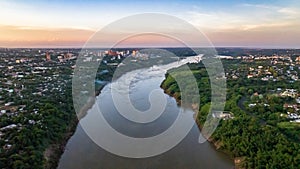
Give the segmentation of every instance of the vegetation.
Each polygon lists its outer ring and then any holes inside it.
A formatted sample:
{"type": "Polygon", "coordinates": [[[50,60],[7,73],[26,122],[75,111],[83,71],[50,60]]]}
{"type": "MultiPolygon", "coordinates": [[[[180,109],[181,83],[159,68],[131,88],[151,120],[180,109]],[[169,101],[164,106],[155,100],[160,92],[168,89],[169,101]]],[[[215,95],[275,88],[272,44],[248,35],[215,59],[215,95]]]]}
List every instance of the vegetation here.
{"type": "MultiPolygon", "coordinates": [[[[7,140],[9,140],[12,147],[8,149],[1,149],[0,158],[0,168],[38,168],[42,168],[52,166],[53,168],[53,163],[57,160],[52,157],[56,155],[54,152],[47,158],[55,161],[47,161],[45,158],[44,151],[52,144],[56,144],[65,139],[65,133],[71,131],[76,125],[76,115],[73,108],[72,101],[71,87],[66,87],[64,93],[52,92],[51,94],[38,97],[35,97],[31,94],[23,93],[26,97],[21,100],[11,100],[21,105],[28,105],[23,109],[26,114],[20,113],[18,116],[12,117],[6,114],[2,115],[0,119],[0,123],[1,127],[5,126],[12,123],[18,124],[18,127],[11,129],[8,134],[7,140]],[[43,166],[47,162],[50,166],[43,166]],[[28,123],[29,119],[32,123],[28,123]]],[[[7,141],[1,139],[0,144],[5,145],[7,141]]],[[[36,85],[34,82],[29,80],[27,83],[31,83],[32,87],[36,85]]],[[[64,147],[58,147],[55,151],[62,151],[64,147]]],[[[71,70],[64,70],[65,73],[69,73],[71,70]]]]}
{"type": "MultiPolygon", "coordinates": [[[[300,168],[300,126],[296,123],[292,123],[285,117],[280,115],[286,111],[283,108],[283,104],[291,100],[291,98],[282,98],[269,91],[277,88],[292,88],[299,89],[299,82],[291,83],[286,83],[286,81],[266,82],[259,79],[248,79],[247,76],[248,67],[260,65],[269,66],[269,62],[244,63],[239,60],[222,60],[225,72],[229,73],[233,70],[238,70],[240,78],[236,79],[227,78],[227,98],[225,107],[225,111],[231,111],[234,115],[234,119],[221,120],[216,130],[210,139],[216,144],[218,149],[227,153],[233,158],[242,159],[241,163],[237,164],[239,168],[255,168],[259,169],[270,168],[300,168]],[[251,108],[247,107],[249,103],[257,103],[258,106],[251,108]],[[260,93],[259,97],[254,93],[260,93]],[[268,107],[263,105],[268,103],[268,107]]],[[[210,110],[210,85],[208,75],[205,68],[201,62],[198,64],[189,64],[190,68],[197,80],[201,97],[199,111],[197,117],[197,122],[200,127],[205,123],[206,117],[210,110]]],[[[175,80],[169,73],[175,71],[180,75],[180,68],[168,71],[166,77],[161,86],[166,92],[176,97],[176,99],[180,99],[180,93],[178,85],[175,80]]],[[[183,90],[189,90],[187,84],[183,90]]]]}
{"type": "MultiPolygon", "coordinates": [[[[0,75],[4,77],[0,84],[0,95],[1,108],[9,109],[5,112],[0,114],[0,168],[7,169],[23,169],[56,168],[61,154],[63,153],[65,145],[75,130],[78,122],[74,105],[88,109],[90,104],[88,97],[98,94],[105,84],[127,72],[137,69],[151,66],[155,64],[163,64],[173,62],[175,58],[164,58],[158,57],[145,60],[142,58],[124,57],[117,59],[110,56],[104,56],[101,65],[97,59],[98,57],[91,55],[93,62],[83,61],[87,58],[78,58],[83,60],[81,65],[75,65],[82,67],[83,78],[87,78],[87,80],[81,79],[81,85],[74,86],[72,94],[72,82],[75,60],[70,60],[63,62],[45,61],[38,57],[28,57],[34,60],[34,64],[39,65],[42,70],[37,70],[26,65],[16,64],[12,71],[20,72],[24,74],[27,73],[24,77],[18,79],[8,76],[15,73],[7,72],[0,75]],[[86,75],[95,75],[95,91],[90,90],[86,85],[93,83],[86,75]],[[9,89],[13,84],[15,91],[11,93],[3,89],[9,89]],[[97,72],[89,65],[97,64],[98,68],[97,72]],[[72,104],[79,97],[80,103],[72,104]],[[11,103],[11,106],[4,106],[5,103],[11,103]],[[12,128],[4,129],[8,126],[12,128]]],[[[7,67],[0,67],[5,69],[7,67]]]]}

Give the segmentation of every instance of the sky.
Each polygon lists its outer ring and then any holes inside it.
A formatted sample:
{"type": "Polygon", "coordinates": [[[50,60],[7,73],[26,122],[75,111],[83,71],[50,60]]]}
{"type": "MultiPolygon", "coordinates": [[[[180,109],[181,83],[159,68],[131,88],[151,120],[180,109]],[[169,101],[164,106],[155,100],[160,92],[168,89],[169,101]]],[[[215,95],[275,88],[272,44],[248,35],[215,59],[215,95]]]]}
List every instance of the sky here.
{"type": "MultiPolygon", "coordinates": [[[[111,23],[124,17],[142,13],[159,13],[171,15],[184,20],[191,24],[202,32],[211,42],[213,46],[220,47],[248,47],[271,48],[300,48],[300,0],[295,0],[214,0],[216,1],[208,0],[174,0],[170,1],[156,0],[146,1],[129,0],[123,1],[119,0],[111,1],[64,0],[60,1],[56,0],[49,1],[37,0],[29,0],[25,1],[17,0],[0,0],[0,47],[82,47],[89,38],[102,28],[111,23]]],[[[168,40],[163,37],[162,39],[150,37],[146,34],[145,38],[139,36],[138,40],[130,39],[130,46],[142,46],[140,45],[158,46],[168,44],[168,40]]],[[[110,41],[110,37],[106,35],[106,40],[110,41]]]]}

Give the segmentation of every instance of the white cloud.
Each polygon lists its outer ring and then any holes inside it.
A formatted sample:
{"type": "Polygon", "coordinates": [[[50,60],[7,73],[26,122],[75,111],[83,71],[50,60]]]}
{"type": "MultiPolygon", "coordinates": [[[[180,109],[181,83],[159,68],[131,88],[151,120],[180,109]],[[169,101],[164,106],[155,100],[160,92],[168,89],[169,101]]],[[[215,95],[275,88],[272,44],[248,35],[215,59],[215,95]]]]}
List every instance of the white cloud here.
{"type": "Polygon", "coordinates": [[[247,30],[262,29],[271,28],[286,27],[292,25],[291,23],[285,22],[281,22],[279,23],[270,23],[254,24],[244,25],[242,26],[242,30],[247,30]]]}
{"type": "Polygon", "coordinates": [[[287,17],[292,18],[300,18],[300,11],[299,11],[300,9],[293,8],[287,7],[283,8],[281,8],[277,11],[280,13],[287,16],[287,17]]]}
{"type": "Polygon", "coordinates": [[[239,5],[241,6],[248,7],[252,7],[266,9],[277,9],[278,7],[272,5],[260,4],[252,4],[246,3],[244,4],[239,5]]]}
{"type": "Polygon", "coordinates": [[[295,26],[299,26],[297,21],[300,17],[300,10],[295,7],[281,7],[272,5],[256,4],[243,4],[232,7],[232,11],[224,10],[220,12],[195,11],[187,12],[185,18],[191,23],[198,27],[214,31],[230,29],[243,30],[241,31],[258,30],[264,28],[280,27],[295,26]]]}

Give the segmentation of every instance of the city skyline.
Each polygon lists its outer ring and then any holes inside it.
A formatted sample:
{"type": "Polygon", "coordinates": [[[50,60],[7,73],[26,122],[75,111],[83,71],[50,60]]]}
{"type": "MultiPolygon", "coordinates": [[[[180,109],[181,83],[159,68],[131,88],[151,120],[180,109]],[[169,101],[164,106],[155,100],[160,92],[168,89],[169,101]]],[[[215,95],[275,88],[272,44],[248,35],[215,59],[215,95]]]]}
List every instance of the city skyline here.
{"type": "MultiPolygon", "coordinates": [[[[142,13],[161,13],[171,15],[187,21],[203,32],[215,47],[249,47],[272,48],[300,48],[300,23],[298,22],[300,18],[300,2],[295,0],[257,1],[240,1],[234,0],[226,1],[186,1],[176,0],[171,2],[163,1],[140,2],[130,1],[117,1],[113,2],[95,1],[36,1],[32,0],[24,2],[15,0],[10,1],[2,0],[0,4],[2,8],[0,12],[0,47],[82,47],[87,40],[98,30],[110,23],[127,16],[142,13]]],[[[158,46],[165,46],[167,41],[156,38],[145,37],[126,45],[129,47],[158,46]]],[[[178,29],[178,33],[182,33],[182,30],[178,29]]]]}

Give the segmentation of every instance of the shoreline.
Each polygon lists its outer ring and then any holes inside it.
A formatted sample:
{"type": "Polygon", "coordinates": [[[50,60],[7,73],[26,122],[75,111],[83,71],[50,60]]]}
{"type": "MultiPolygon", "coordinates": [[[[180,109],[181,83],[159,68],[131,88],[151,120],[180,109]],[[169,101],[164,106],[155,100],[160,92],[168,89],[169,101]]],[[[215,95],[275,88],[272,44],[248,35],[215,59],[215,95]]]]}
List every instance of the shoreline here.
{"type": "MultiPolygon", "coordinates": [[[[67,129],[62,138],[56,142],[51,144],[47,147],[43,153],[45,161],[44,168],[46,169],[50,169],[57,168],[62,155],[65,151],[65,148],[69,140],[74,134],[79,123],[78,115],[77,112],[75,118],[71,120],[70,125],[67,129]]],[[[95,96],[90,97],[87,102],[82,108],[79,112],[80,117],[83,113],[83,117],[84,117],[89,109],[94,105],[96,98],[101,92],[104,87],[112,81],[112,79],[107,80],[108,83],[107,83],[102,86],[97,90],[95,90],[95,96]]],[[[180,105],[180,100],[169,93],[160,85],[160,87],[165,91],[163,92],[172,97],[176,100],[177,104],[180,105]]],[[[208,138],[208,142],[213,145],[216,149],[216,151],[221,151],[216,148],[216,147],[213,140],[209,139],[208,138]]],[[[198,122],[197,118],[197,114],[195,112],[195,119],[198,127],[201,131],[201,126],[198,122]]],[[[235,161],[237,160],[231,158],[234,162],[235,165],[235,161]]],[[[227,155],[229,153],[223,152],[227,155]]],[[[164,82],[162,80],[161,84],[164,82]]],[[[192,110],[196,111],[194,108],[192,110]]],[[[234,167],[237,168],[236,166],[234,167]]]]}
{"type": "MultiPolygon", "coordinates": [[[[76,114],[76,118],[71,121],[71,126],[69,126],[64,135],[63,138],[56,143],[50,144],[45,150],[43,154],[46,161],[44,165],[45,169],[50,169],[57,168],[61,157],[65,150],[65,148],[69,140],[74,134],[79,123],[79,121],[76,114]]],[[[244,159],[242,157],[238,157],[232,158],[229,153],[224,150],[220,150],[220,145],[221,143],[214,140],[208,137],[207,141],[214,147],[216,151],[224,153],[227,156],[232,160],[235,166],[235,169],[239,169],[240,163],[241,165],[244,159]]],[[[80,114],[83,113],[87,113],[88,110],[92,107],[95,102],[95,98],[93,99],[89,99],[89,100],[83,107],[80,112],[80,114]]],[[[176,101],[179,106],[181,100],[177,98],[172,94],[168,92],[161,85],[160,87],[165,91],[163,92],[172,97],[173,97],[176,101]]],[[[197,119],[197,113],[195,113],[195,117],[196,123],[198,127],[201,131],[202,128],[201,125],[197,119]]],[[[96,98],[101,92],[101,91],[106,84],[94,93],[96,98]]]]}
{"type": "Polygon", "coordinates": [[[62,139],[56,142],[49,145],[45,150],[43,154],[46,161],[45,160],[44,168],[46,169],[50,169],[57,168],[59,160],[65,149],[66,144],[67,144],[69,139],[72,137],[76,130],[79,120],[76,118],[72,120],[71,125],[72,126],[69,126],[62,139]]]}
{"type": "MultiPolygon", "coordinates": [[[[69,140],[74,134],[76,130],[80,120],[78,119],[78,115],[76,114],[75,118],[71,120],[70,125],[67,129],[62,138],[62,139],[56,142],[51,144],[47,147],[43,153],[43,154],[45,161],[44,168],[47,169],[53,169],[58,167],[59,162],[62,155],[65,151],[66,146],[69,140]]],[[[100,90],[95,91],[95,96],[89,98],[87,103],[83,106],[79,113],[80,114],[86,114],[89,109],[94,105],[96,99],[95,99],[101,92],[101,91],[106,84],[99,89],[100,90]]]]}
{"type": "MultiPolygon", "coordinates": [[[[65,148],[69,140],[74,134],[78,125],[79,121],[78,118],[78,114],[82,117],[81,118],[85,116],[87,112],[94,104],[96,99],[95,99],[101,92],[104,87],[113,80],[114,76],[112,75],[105,80],[108,83],[106,83],[98,89],[95,89],[95,96],[89,98],[87,102],[82,108],[77,115],[75,111],[76,115],[75,118],[70,122],[71,124],[63,135],[62,139],[54,143],[48,145],[48,147],[44,150],[43,154],[45,162],[44,164],[44,168],[46,169],[50,169],[57,168],[61,157],[65,150],[65,148]]],[[[123,72],[114,78],[118,78],[124,73],[131,72],[127,70],[128,71],[123,72]]]]}
{"type": "MultiPolygon", "coordinates": [[[[221,150],[220,148],[221,142],[213,140],[210,136],[210,138],[207,138],[207,141],[214,147],[216,151],[224,153],[227,156],[232,160],[235,166],[233,167],[236,169],[242,169],[241,165],[245,159],[242,157],[236,157],[232,158],[229,152],[225,150],[221,150]]],[[[167,91],[167,89],[163,88],[162,85],[164,81],[163,81],[160,86],[164,91],[164,93],[174,98],[179,106],[181,105],[181,99],[178,98],[174,96],[174,95],[167,91]]],[[[202,126],[198,120],[197,116],[198,113],[195,112],[194,118],[199,130],[201,131],[202,130],[202,126]]],[[[200,110],[192,109],[195,111],[199,111],[200,110]]]]}

